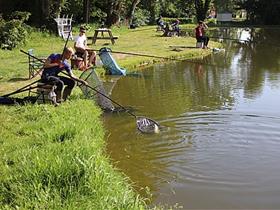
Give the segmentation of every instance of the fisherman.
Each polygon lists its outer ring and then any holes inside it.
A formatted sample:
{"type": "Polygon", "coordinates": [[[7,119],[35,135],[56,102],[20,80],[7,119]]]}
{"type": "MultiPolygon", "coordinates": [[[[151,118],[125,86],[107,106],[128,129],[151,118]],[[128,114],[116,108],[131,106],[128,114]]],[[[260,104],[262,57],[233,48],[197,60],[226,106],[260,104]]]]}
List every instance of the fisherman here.
{"type": "Polygon", "coordinates": [[[197,41],[197,42],[201,42],[205,43],[203,45],[203,49],[207,49],[208,47],[209,37],[205,35],[205,30],[209,29],[208,28],[208,27],[203,21],[199,21],[198,25],[195,29],[195,33],[197,41]]]}
{"type": "Polygon", "coordinates": [[[95,51],[91,51],[89,54],[89,49],[87,46],[87,38],[85,34],[86,33],[86,29],[84,27],[80,27],[80,30],[79,35],[75,41],[74,46],[74,47],[76,51],[76,55],[79,57],[83,58],[84,62],[83,70],[85,70],[89,68],[93,65],[95,65],[96,59],[96,53],[95,51]],[[89,56],[89,60],[88,58],[89,56]]]}
{"type": "Polygon", "coordinates": [[[67,60],[71,58],[74,53],[74,50],[70,47],[64,49],[63,55],[59,54],[52,54],[48,57],[43,66],[44,70],[43,70],[41,78],[43,83],[55,85],[57,87],[55,91],[56,95],[56,101],[53,102],[56,104],[66,100],[67,98],[71,93],[75,85],[75,81],[77,81],[87,86],[87,82],[81,79],[80,79],[74,75],[69,64],[67,60]],[[69,76],[70,77],[59,76],[58,74],[64,70],[66,70],[66,71],[69,76]],[[64,90],[62,95],[62,91],[65,84],[66,86],[64,90]]]}

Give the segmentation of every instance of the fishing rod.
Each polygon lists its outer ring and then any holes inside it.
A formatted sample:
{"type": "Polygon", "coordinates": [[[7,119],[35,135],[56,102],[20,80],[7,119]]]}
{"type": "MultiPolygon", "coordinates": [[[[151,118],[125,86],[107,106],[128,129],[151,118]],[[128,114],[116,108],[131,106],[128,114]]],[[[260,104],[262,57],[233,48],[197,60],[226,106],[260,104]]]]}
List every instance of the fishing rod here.
{"type": "Polygon", "coordinates": [[[114,51],[112,51],[111,49],[110,52],[115,53],[123,54],[132,55],[146,57],[154,58],[163,59],[169,60],[180,61],[184,61],[179,59],[174,58],[159,56],[153,55],[143,54],[131,52],[114,51]]]}
{"type": "Polygon", "coordinates": [[[26,91],[27,90],[29,90],[28,86],[29,87],[32,86],[34,84],[39,82],[40,81],[42,80],[40,79],[38,80],[37,80],[19,89],[15,91],[8,94],[3,95],[2,97],[8,97],[15,94],[26,91]],[[26,89],[27,87],[28,89],[26,89]]]}
{"type": "MultiPolygon", "coordinates": [[[[122,105],[117,102],[106,95],[99,91],[95,88],[87,84],[82,84],[81,81],[80,81],[76,79],[71,77],[71,79],[72,79],[81,84],[81,86],[83,85],[91,89],[92,90],[93,90],[97,93],[101,95],[112,102],[120,107],[124,110],[129,114],[134,117],[137,118],[137,116],[131,112],[122,105]]],[[[69,76],[69,75],[64,72],[60,72],[63,74],[69,76]]]]}
{"type": "MultiPolygon", "coordinates": [[[[120,107],[124,110],[130,115],[134,117],[136,119],[136,123],[137,127],[141,132],[146,133],[156,132],[156,134],[159,130],[159,126],[161,126],[155,120],[142,116],[137,116],[134,114],[129,110],[117,102],[106,95],[99,91],[95,88],[87,84],[85,84],[81,83],[82,82],[77,79],[72,77],[70,78],[73,79],[73,80],[93,90],[97,93],[101,95],[109,100],[120,107]]],[[[43,60],[31,55],[31,57],[41,62],[45,62],[43,60]]],[[[69,75],[64,72],[60,72],[63,74],[69,76],[69,75]]],[[[19,51],[27,54],[29,54],[22,50],[19,51]]]]}
{"type": "MultiPolygon", "coordinates": [[[[99,91],[95,88],[92,87],[87,84],[82,84],[93,90],[99,94],[103,96],[114,103],[119,106],[123,109],[127,111],[126,112],[135,117],[137,117],[136,115],[130,112],[130,111],[120,104],[107,96],[99,91]]],[[[41,62],[45,62],[43,60],[36,57],[37,56],[30,55],[30,56],[35,59],[41,62]]],[[[29,55],[27,52],[26,52],[22,50],[19,51],[21,52],[29,55]]],[[[72,79],[80,83],[81,83],[81,82],[74,78],[70,78],[72,79]]],[[[60,72],[63,74],[69,76],[69,75],[64,72],[60,72]]],[[[31,85],[35,83],[35,82],[31,84],[31,85]]],[[[39,79],[38,81],[40,81],[39,79]]],[[[25,86],[24,88],[26,88],[25,86]]]]}
{"type": "MultiPolygon", "coordinates": [[[[76,80],[79,84],[80,82],[82,86],[84,86],[90,89],[99,94],[105,98],[109,100],[120,107],[127,113],[132,116],[136,119],[136,123],[138,130],[142,132],[143,133],[158,133],[159,131],[159,127],[160,127],[159,123],[152,119],[144,116],[138,116],[134,114],[128,109],[126,108],[122,105],[111,98],[109,97],[101,91],[97,90],[96,87],[93,87],[88,84],[81,83],[81,82],[76,80]]],[[[88,78],[91,76],[97,77],[97,76],[94,70],[88,70],[82,73],[81,78],[85,73],[90,72],[88,76],[85,77],[88,78]]],[[[62,73],[66,75],[66,73],[62,72],[62,73]]],[[[81,87],[82,90],[84,92],[83,88],[81,87]]],[[[74,80],[76,79],[74,78],[73,78],[74,80]]],[[[86,92],[88,92],[87,89],[86,92]]]]}
{"type": "MultiPolygon", "coordinates": [[[[69,38],[70,38],[70,34],[72,30],[72,27],[71,27],[69,32],[68,35],[68,36],[64,45],[63,52],[62,50],[61,58],[62,58],[65,52],[68,42],[69,38]]],[[[33,55],[29,54],[30,53],[23,51],[21,48],[20,51],[21,52],[39,61],[43,63],[45,62],[45,60],[38,58],[33,55]]]]}
{"type": "Polygon", "coordinates": [[[70,29],[65,43],[62,54],[61,55],[61,59],[62,59],[66,49],[68,43],[69,37],[70,39],[70,35],[72,32],[72,28],[70,25],[70,29]]]}
{"type": "MultiPolygon", "coordinates": [[[[223,68],[220,66],[219,66],[211,64],[204,63],[192,61],[193,60],[186,60],[188,59],[183,60],[174,58],[159,56],[153,55],[143,54],[131,52],[114,51],[112,51],[112,50],[108,48],[109,51],[107,52],[115,53],[131,55],[146,57],[156,58],[161,59],[177,61],[183,62],[187,62],[195,64],[207,65],[210,66],[219,67],[223,68]]],[[[101,50],[92,49],[91,50],[95,51],[99,51],[101,50]]]]}
{"type": "MultiPolygon", "coordinates": [[[[15,94],[23,92],[30,89],[28,87],[32,86],[32,85],[41,81],[41,79],[40,79],[38,80],[37,80],[19,89],[8,94],[3,95],[2,97],[8,97],[15,94]]],[[[39,61],[43,63],[45,62],[44,60],[36,57],[27,52],[26,52],[21,49],[20,48],[20,52],[21,52],[39,61]]]]}
{"type": "MultiPolygon", "coordinates": [[[[152,119],[148,118],[144,116],[138,116],[134,114],[129,110],[119,103],[109,97],[105,94],[98,90],[96,88],[89,85],[87,83],[85,84],[75,78],[70,78],[81,84],[82,87],[83,85],[99,94],[105,98],[109,100],[123,109],[127,113],[132,116],[136,119],[136,123],[138,130],[139,130],[144,133],[153,133],[151,132],[158,133],[159,131],[159,127],[160,127],[159,123],[152,119]]],[[[66,72],[60,72],[63,73],[65,75],[70,76],[65,73],[66,72]]],[[[89,74],[91,74],[95,71],[91,71],[91,73],[89,74]]],[[[88,75],[87,79],[89,77],[88,75]]]]}
{"type": "MultiPolygon", "coordinates": [[[[81,84],[84,85],[98,93],[111,101],[119,106],[125,110],[130,114],[135,117],[137,116],[135,115],[128,110],[123,106],[107,96],[99,91],[95,88],[92,87],[87,84],[81,84]]],[[[36,57],[32,55],[31,56],[31,57],[41,62],[45,62],[43,60],[36,57]]],[[[29,55],[28,53],[22,50],[19,51],[21,52],[29,55]]],[[[81,82],[74,78],[70,78],[72,79],[80,83],[81,83],[81,82]]],[[[35,82],[25,87],[21,88],[22,89],[23,89],[35,83],[35,82]]],[[[69,75],[64,72],[60,72],[63,74],[69,76],[69,75]]]]}

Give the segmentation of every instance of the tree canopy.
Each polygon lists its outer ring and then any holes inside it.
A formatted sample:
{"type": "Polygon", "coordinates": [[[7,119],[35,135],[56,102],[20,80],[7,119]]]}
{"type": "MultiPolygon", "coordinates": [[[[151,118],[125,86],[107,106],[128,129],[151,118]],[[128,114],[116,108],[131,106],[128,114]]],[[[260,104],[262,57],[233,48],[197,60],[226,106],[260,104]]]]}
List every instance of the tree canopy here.
{"type": "Polygon", "coordinates": [[[26,11],[31,13],[29,23],[40,26],[44,25],[49,27],[53,22],[53,18],[60,14],[66,14],[73,15],[76,23],[99,23],[104,22],[108,27],[121,21],[127,24],[131,24],[136,19],[141,19],[142,22],[154,24],[157,16],[161,15],[165,17],[184,18],[191,18],[195,17],[196,20],[203,20],[207,17],[210,6],[216,8],[216,11],[221,12],[228,11],[233,12],[239,9],[243,9],[247,11],[248,17],[247,17],[250,22],[260,24],[280,24],[280,17],[279,13],[280,7],[280,0],[34,0],[30,1],[15,0],[11,1],[0,1],[0,13],[5,17],[15,11],[26,11]]]}

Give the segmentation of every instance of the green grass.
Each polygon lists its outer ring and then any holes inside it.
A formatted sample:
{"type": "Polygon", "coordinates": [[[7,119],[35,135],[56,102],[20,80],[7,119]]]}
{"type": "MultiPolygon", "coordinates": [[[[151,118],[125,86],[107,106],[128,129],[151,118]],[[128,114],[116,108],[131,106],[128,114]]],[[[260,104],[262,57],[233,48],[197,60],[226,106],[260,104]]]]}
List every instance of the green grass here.
{"type": "MultiPolygon", "coordinates": [[[[133,190],[129,180],[120,172],[112,167],[109,160],[104,152],[105,145],[103,129],[100,118],[100,109],[95,106],[92,101],[82,100],[80,90],[76,88],[69,101],[58,107],[54,107],[50,105],[0,106],[0,208],[5,209],[140,209],[146,208],[144,199],[139,197],[133,190]]],[[[191,37],[161,37],[159,33],[155,31],[156,26],[149,26],[132,30],[124,28],[112,28],[113,34],[119,37],[115,45],[107,45],[108,41],[98,40],[95,46],[90,46],[96,49],[106,46],[116,51],[139,53],[172,58],[192,58],[199,57],[209,54],[208,50],[185,48],[181,52],[172,51],[169,45],[195,46],[195,39],[191,37]]],[[[45,57],[54,52],[61,53],[65,43],[61,38],[45,33],[32,31],[25,46],[10,51],[0,50],[0,95],[5,94],[15,90],[39,78],[28,80],[28,59],[26,55],[20,52],[20,49],[27,50],[31,48],[35,50],[35,55],[39,57],[45,57]]],[[[142,64],[150,65],[156,62],[168,62],[168,60],[136,56],[125,56],[113,54],[120,66],[134,72],[142,64]]],[[[87,33],[88,37],[93,36],[93,29],[87,33]]],[[[211,47],[219,46],[215,43],[209,42],[211,47]]],[[[73,46],[72,39],[67,46],[73,46]]],[[[73,35],[78,35],[76,27],[73,35]]],[[[75,71],[76,76],[82,72],[75,71]]],[[[104,71],[100,68],[99,73],[104,71]]]]}
{"type": "Polygon", "coordinates": [[[119,172],[110,165],[109,161],[104,152],[104,133],[99,119],[100,111],[91,101],[77,100],[73,102],[66,102],[59,107],[54,107],[50,105],[41,106],[37,105],[17,106],[11,107],[0,106],[1,119],[0,124],[0,206],[5,209],[12,209],[16,208],[23,209],[138,209],[144,209],[144,202],[136,195],[128,184],[128,180],[119,172]]]}
{"type": "MultiPolygon", "coordinates": [[[[188,48],[181,48],[182,51],[174,51],[168,46],[177,46],[175,45],[194,47],[196,42],[195,38],[191,37],[161,37],[162,32],[156,32],[156,26],[147,26],[132,30],[123,27],[119,28],[115,27],[112,30],[114,36],[119,36],[115,45],[111,44],[110,40],[97,40],[96,45],[89,45],[90,47],[98,50],[103,47],[109,47],[114,51],[130,52],[171,58],[188,59],[200,57],[207,55],[212,52],[207,50],[188,48]]],[[[0,94],[12,91],[14,88],[23,86],[31,82],[23,79],[28,78],[28,59],[26,55],[20,52],[20,49],[27,50],[33,48],[37,57],[45,57],[54,52],[61,53],[65,44],[64,40],[54,35],[51,35],[45,32],[43,33],[33,31],[30,34],[25,46],[10,51],[4,50],[0,50],[0,58],[2,62],[0,62],[0,94]]],[[[119,65],[129,71],[135,71],[139,67],[145,65],[150,65],[157,62],[168,62],[171,60],[136,56],[126,56],[119,54],[113,54],[119,65]]],[[[88,38],[94,35],[94,26],[87,33],[88,38]]],[[[194,25],[183,25],[181,29],[185,30],[190,28],[194,28],[194,25]]],[[[210,47],[216,47],[220,45],[217,43],[210,41],[210,47]]],[[[69,39],[68,46],[74,46],[74,41],[69,39]]],[[[74,28],[73,36],[78,36],[77,28],[74,28]]],[[[104,72],[103,69],[99,69],[98,72],[104,72]]],[[[87,42],[91,44],[92,39],[87,42]]],[[[78,75],[80,72],[76,72],[78,75]]]]}
{"type": "MultiPolygon", "coordinates": [[[[117,40],[115,45],[111,45],[109,46],[113,51],[130,52],[141,54],[158,56],[166,58],[191,59],[199,57],[204,56],[210,53],[209,50],[195,49],[190,47],[195,47],[196,43],[196,39],[190,36],[182,37],[162,37],[163,32],[156,32],[156,26],[147,26],[137,29],[112,28],[113,34],[119,36],[119,39],[117,40]],[[191,48],[181,48],[182,51],[175,51],[169,46],[187,46],[191,48]]],[[[116,61],[121,65],[131,71],[135,71],[138,67],[144,64],[150,65],[157,62],[168,62],[171,60],[165,59],[154,58],[135,56],[127,56],[116,61]]],[[[97,40],[94,48],[99,49],[104,46],[105,43],[109,43],[109,41],[97,40]]],[[[193,25],[183,25],[181,29],[185,30],[196,27],[193,25]]],[[[210,41],[210,47],[216,47],[220,45],[210,41]]],[[[88,32],[88,37],[90,33],[93,34],[93,32],[88,32]]]]}

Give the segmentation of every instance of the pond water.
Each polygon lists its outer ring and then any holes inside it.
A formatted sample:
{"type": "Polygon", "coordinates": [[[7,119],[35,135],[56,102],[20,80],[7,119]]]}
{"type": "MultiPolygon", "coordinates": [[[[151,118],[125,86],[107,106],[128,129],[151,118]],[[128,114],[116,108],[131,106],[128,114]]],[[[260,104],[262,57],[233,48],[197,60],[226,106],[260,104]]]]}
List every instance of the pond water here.
{"type": "Polygon", "coordinates": [[[107,150],[116,167],[129,176],[137,190],[144,195],[148,186],[153,195],[150,205],[159,204],[170,206],[179,205],[186,209],[196,208],[205,209],[271,209],[280,207],[280,151],[280,107],[280,48],[276,41],[280,34],[280,29],[256,29],[252,30],[236,29],[222,29],[215,34],[225,37],[238,38],[243,37],[247,33],[254,42],[250,44],[238,43],[231,41],[224,41],[225,52],[215,53],[196,63],[185,62],[174,62],[166,64],[159,64],[144,70],[141,77],[133,77],[127,76],[119,79],[115,84],[112,94],[112,98],[124,106],[133,107],[135,115],[143,115],[158,121],[163,127],[159,134],[142,134],[137,131],[134,118],[125,113],[104,115],[104,124],[107,130],[107,150]]]}

